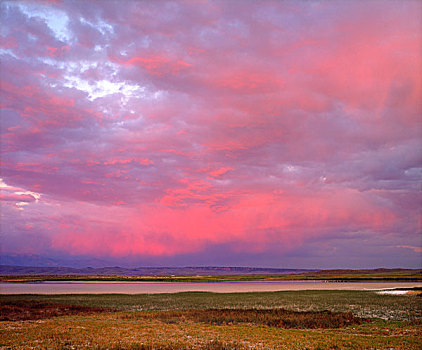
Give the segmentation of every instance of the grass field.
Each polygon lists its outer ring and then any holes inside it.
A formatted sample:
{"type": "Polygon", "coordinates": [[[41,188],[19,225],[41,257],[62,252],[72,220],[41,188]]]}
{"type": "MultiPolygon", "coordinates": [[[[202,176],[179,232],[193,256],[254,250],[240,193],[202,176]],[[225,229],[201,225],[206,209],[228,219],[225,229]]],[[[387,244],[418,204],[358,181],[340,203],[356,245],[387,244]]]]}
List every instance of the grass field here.
{"type": "Polygon", "coordinates": [[[236,281],[283,281],[306,280],[345,281],[422,281],[422,270],[418,269],[412,270],[388,271],[366,270],[348,271],[338,270],[296,274],[266,275],[244,275],[214,276],[196,276],[188,275],[184,276],[164,275],[83,275],[74,274],[60,275],[39,274],[17,275],[0,275],[0,282],[21,282],[66,281],[112,281],[175,282],[213,282],[236,281]]]}
{"type": "Polygon", "coordinates": [[[238,293],[221,294],[195,292],[171,294],[129,295],[114,294],[92,295],[2,295],[0,302],[1,312],[0,345],[2,349],[217,349],[421,349],[422,299],[418,294],[393,296],[359,291],[301,291],[294,292],[238,293]]]}

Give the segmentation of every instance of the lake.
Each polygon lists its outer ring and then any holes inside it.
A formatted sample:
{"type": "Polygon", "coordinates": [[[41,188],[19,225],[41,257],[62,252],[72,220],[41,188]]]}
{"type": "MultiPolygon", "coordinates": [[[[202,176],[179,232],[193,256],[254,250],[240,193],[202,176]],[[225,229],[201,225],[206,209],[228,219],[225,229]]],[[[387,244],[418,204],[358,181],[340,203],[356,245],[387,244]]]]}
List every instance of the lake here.
{"type": "Polygon", "coordinates": [[[172,293],[194,291],[226,293],[239,292],[256,292],[312,290],[377,290],[399,288],[405,288],[422,287],[422,283],[418,282],[348,282],[300,281],[245,281],[223,282],[153,282],[115,282],[109,281],[105,282],[89,281],[61,281],[59,282],[19,283],[0,283],[0,294],[101,294],[110,293],[133,294],[143,294],[172,293]]]}

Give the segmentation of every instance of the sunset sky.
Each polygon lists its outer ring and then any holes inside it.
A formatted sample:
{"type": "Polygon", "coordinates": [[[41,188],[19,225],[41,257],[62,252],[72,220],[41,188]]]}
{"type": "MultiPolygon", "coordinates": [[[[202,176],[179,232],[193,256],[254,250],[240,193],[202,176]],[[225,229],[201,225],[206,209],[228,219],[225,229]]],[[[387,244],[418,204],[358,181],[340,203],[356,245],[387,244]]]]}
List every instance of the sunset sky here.
{"type": "Polygon", "coordinates": [[[175,266],[193,265],[319,268],[422,267],[421,229],[422,129],[421,121],[422,67],[422,1],[127,1],[39,1],[1,1],[0,77],[1,81],[1,261],[27,263],[40,258],[66,265],[175,266]]]}

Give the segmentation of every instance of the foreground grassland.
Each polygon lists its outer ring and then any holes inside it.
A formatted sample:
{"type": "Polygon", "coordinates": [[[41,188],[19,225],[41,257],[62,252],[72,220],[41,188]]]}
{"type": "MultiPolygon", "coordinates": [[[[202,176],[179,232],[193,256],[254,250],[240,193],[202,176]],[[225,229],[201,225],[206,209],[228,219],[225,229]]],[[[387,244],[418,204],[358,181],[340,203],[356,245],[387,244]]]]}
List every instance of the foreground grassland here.
{"type": "Polygon", "coordinates": [[[422,298],[416,294],[399,296],[379,295],[373,292],[349,291],[301,291],[294,292],[237,293],[223,294],[193,292],[189,293],[137,295],[2,295],[0,301],[1,312],[0,343],[1,349],[93,349],[279,349],[422,349],[421,331],[422,309],[422,298]]]}

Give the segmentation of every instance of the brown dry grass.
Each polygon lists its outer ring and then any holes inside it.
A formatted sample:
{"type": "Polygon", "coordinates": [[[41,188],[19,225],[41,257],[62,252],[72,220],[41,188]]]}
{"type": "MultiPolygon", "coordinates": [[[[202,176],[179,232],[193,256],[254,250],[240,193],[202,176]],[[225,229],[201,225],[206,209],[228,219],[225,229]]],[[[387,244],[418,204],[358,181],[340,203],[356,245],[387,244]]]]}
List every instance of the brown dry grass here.
{"type": "Polygon", "coordinates": [[[412,295],[422,297],[422,291],[420,290],[413,290],[409,291],[405,294],[408,295],[412,295]]]}
{"type": "MultiPolygon", "coordinates": [[[[149,312],[134,312],[122,315],[121,318],[126,319],[146,319],[144,318],[156,319],[162,322],[170,324],[180,324],[188,322],[204,323],[214,325],[227,325],[245,323],[256,325],[263,325],[272,327],[283,328],[315,329],[316,328],[336,328],[343,327],[355,324],[360,324],[365,320],[355,316],[350,312],[312,311],[303,312],[280,309],[218,309],[196,310],[180,310],[149,312]]],[[[17,321],[45,319],[58,316],[79,315],[113,311],[112,309],[104,308],[63,304],[58,304],[36,301],[28,301],[21,300],[17,301],[0,302],[0,321],[17,321]]]]}
{"type": "Polygon", "coordinates": [[[312,329],[321,328],[338,328],[353,325],[357,325],[367,321],[361,318],[355,316],[350,312],[312,311],[302,312],[279,309],[210,309],[206,310],[181,310],[154,312],[135,312],[121,316],[125,319],[146,319],[144,318],[156,319],[169,324],[180,324],[192,322],[203,323],[213,325],[228,325],[244,323],[255,325],[263,325],[271,327],[282,328],[312,329]]]}
{"type": "Polygon", "coordinates": [[[57,304],[38,301],[31,301],[20,300],[16,301],[0,301],[0,321],[13,321],[34,320],[43,319],[60,316],[85,314],[89,314],[108,311],[112,311],[109,309],[94,307],[63,304],[57,304]]]}

